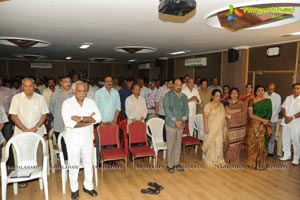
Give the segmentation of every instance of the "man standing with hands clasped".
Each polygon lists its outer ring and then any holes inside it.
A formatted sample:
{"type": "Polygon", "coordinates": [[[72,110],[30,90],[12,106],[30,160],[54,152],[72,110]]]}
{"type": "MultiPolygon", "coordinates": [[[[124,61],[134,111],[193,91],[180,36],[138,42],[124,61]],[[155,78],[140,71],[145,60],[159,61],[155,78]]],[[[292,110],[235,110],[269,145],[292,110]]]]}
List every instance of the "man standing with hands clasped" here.
{"type": "Polygon", "coordinates": [[[101,122],[101,117],[100,112],[96,104],[92,99],[86,98],[87,89],[85,83],[78,80],[75,84],[74,96],[64,101],[62,108],[62,115],[66,130],[65,137],[65,142],[67,147],[69,167],[70,167],[69,172],[70,181],[71,195],[72,200],[76,200],[79,199],[78,181],[78,176],[80,160],[80,156],[82,158],[84,169],[84,176],[83,191],[89,194],[94,197],[97,196],[97,192],[93,188],[93,184],[92,180],[93,176],[93,167],[92,163],[93,155],[93,142],[94,138],[93,129],[93,124],[101,122]]]}
{"type": "Polygon", "coordinates": [[[182,136],[183,130],[185,126],[185,122],[188,118],[189,114],[188,100],[186,95],[181,92],[182,82],[179,78],[174,81],[174,89],[170,91],[165,95],[163,103],[164,108],[166,115],[165,122],[166,126],[167,146],[167,159],[168,171],[173,174],[175,169],[179,171],[184,171],[184,168],[179,165],[179,161],[181,152],[181,146],[182,136]]]}

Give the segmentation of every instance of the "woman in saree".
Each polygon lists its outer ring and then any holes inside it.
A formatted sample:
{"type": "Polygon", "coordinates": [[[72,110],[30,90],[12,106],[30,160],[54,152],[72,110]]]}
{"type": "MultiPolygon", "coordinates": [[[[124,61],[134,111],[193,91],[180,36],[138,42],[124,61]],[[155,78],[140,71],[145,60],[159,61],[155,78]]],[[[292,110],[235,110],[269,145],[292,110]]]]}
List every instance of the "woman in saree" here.
{"type": "Polygon", "coordinates": [[[239,90],[236,88],[231,88],[229,92],[229,100],[227,100],[224,104],[226,115],[226,121],[228,130],[228,134],[226,143],[227,143],[224,149],[224,156],[225,160],[227,163],[232,162],[238,162],[240,159],[240,154],[242,146],[243,141],[245,137],[246,132],[247,116],[247,107],[243,102],[238,99],[239,97],[239,90]]]}
{"type": "Polygon", "coordinates": [[[272,114],[272,104],[270,98],[265,98],[264,93],[265,89],[263,85],[256,86],[254,91],[255,93],[255,97],[249,101],[248,110],[250,121],[248,136],[248,155],[247,164],[249,168],[256,169],[266,169],[267,167],[268,143],[272,128],[271,127],[271,121],[270,121],[272,114]]]}
{"type": "Polygon", "coordinates": [[[212,91],[212,98],[211,102],[207,103],[204,108],[204,129],[205,133],[203,137],[203,144],[202,146],[204,162],[211,167],[215,167],[222,166],[226,164],[224,160],[223,151],[223,147],[224,139],[226,135],[225,110],[223,105],[221,102],[221,92],[218,88],[212,91]]]}
{"type": "Polygon", "coordinates": [[[241,94],[239,99],[243,102],[244,102],[246,106],[248,106],[249,100],[253,99],[254,98],[253,91],[253,87],[251,83],[247,83],[245,87],[246,88],[246,92],[245,94],[241,94]]]}

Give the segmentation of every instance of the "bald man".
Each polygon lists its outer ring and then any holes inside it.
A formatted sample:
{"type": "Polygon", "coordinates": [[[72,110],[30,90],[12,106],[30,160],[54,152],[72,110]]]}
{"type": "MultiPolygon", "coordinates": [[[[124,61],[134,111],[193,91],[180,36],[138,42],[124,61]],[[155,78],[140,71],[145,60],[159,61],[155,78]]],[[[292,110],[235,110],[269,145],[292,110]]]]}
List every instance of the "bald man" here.
{"type": "Polygon", "coordinates": [[[65,137],[64,137],[67,148],[68,155],[69,175],[71,192],[71,196],[72,200],[77,200],[79,198],[78,176],[80,161],[81,156],[82,158],[84,169],[84,176],[83,191],[94,197],[97,196],[97,192],[93,188],[93,184],[92,180],[93,176],[93,167],[92,163],[93,153],[93,142],[94,138],[93,129],[93,125],[101,121],[101,117],[100,112],[95,102],[91,98],[86,98],[87,89],[85,82],[77,81],[74,86],[74,96],[64,101],[62,108],[62,115],[65,126],[65,137]]]}

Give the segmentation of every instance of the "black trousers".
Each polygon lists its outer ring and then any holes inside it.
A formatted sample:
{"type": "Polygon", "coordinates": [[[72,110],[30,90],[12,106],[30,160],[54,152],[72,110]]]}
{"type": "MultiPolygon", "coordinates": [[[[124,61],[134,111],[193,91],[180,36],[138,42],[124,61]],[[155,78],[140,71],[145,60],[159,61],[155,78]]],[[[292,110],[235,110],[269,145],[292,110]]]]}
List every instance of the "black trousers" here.
{"type": "MultiPolygon", "coordinates": [[[[163,139],[165,143],[167,141],[166,136],[166,129],[164,125],[163,134],[163,139]]],[[[164,120],[165,120],[165,115],[158,115],[158,117],[164,120]]]]}
{"type": "MultiPolygon", "coordinates": [[[[69,160],[68,159],[68,157],[67,148],[63,137],[61,140],[61,145],[64,158],[65,161],[69,160]]],[[[60,133],[61,132],[54,132],[56,138],[58,141],[58,137],[60,133]]]]}
{"type": "MultiPolygon", "coordinates": [[[[4,127],[2,131],[2,133],[7,143],[9,140],[13,135],[13,131],[12,129],[14,124],[13,123],[10,117],[9,118],[8,117],[9,121],[10,122],[5,123],[4,127]]],[[[14,168],[14,158],[13,154],[12,145],[9,150],[9,157],[7,162],[7,166],[12,168],[13,166],[14,168]]],[[[2,154],[1,157],[2,159],[2,154]]],[[[0,153],[1,155],[1,151],[0,153]]]]}

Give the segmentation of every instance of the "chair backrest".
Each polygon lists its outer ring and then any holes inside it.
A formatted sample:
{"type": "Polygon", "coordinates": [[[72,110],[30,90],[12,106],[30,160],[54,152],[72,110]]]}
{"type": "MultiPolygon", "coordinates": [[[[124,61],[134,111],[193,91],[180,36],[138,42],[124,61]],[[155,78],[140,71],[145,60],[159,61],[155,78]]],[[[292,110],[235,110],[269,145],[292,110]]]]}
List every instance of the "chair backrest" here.
{"type": "Polygon", "coordinates": [[[131,123],[128,125],[129,140],[129,144],[142,143],[147,143],[146,128],[146,124],[143,122],[137,121],[135,121],[131,123]]]}
{"type": "Polygon", "coordinates": [[[8,142],[6,146],[5,153],[5,157],[8,158],[9,156],[9,150],[11,145],[14,148],[16,155],[15,154],[17,161],[17,166],[15,167],[26,168],[37,167],[37,152],[39,143],[41,142],[42,146],[43,153],[44,157],[47,153],[46,152],[46,143],[43,137],[36,133],[30,132],[23,132],[25,133],[20,133],[12,137],[8,142]]]}
{"type": "Polygon", "coordinates": [[[146,124],[147,126],[147,134],[152,138],[152,142],[155,143],[159,143],[164,142],[163,137],[163,132],[165,121],[163,119],[159,118],[152,118],[148,120],[146,124]]]}
{"type": "Polygon", "coordinates": [[[108,125],[101,126],[101,124],[98,128],[98,131],[100,143],[99,146],[110,146],[117,145],[118,149],[120,145],[119,140],[119,129],[117,125],[106,124],[108,125]]]}
{"type": "Polygon", "coordinates": [[[129,120],[126,119],[124,119],[120,121],[118,125],[120,129],[125,133],[122,134],[127,133],[127,121],[129,120]]]}

